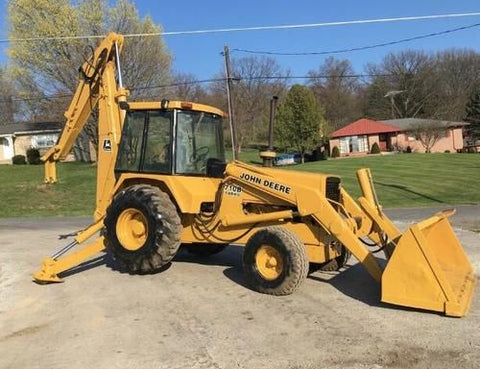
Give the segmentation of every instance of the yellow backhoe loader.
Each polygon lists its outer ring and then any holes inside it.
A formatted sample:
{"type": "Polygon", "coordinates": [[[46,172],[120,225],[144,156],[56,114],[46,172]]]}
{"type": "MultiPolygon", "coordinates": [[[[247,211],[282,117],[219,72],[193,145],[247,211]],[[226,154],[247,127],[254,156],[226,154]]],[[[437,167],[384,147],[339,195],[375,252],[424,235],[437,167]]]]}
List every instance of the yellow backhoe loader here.
{"type": "Polygon", "coordinates": [[[402,234],[386,216],[378,202],[369,169],[356,172],[363,195],[356,201],[343,189],[339,178],[331,175],[299,172],[253,166],[237,161],[225,164],[222,119],[225,113],[213,107],[181,101],[128,102],[128,91],[123,88],[118,60],[123,41],[122,36],[112,33],[101,42],[91,59],[82,66],[78,88],[66,115],[67,123],[58,143],[44,155],[47,183],[56,182],[55,163],[68,153],[94,107],[98,105],[99,115],[98,127],[99,141],[96,207],[93,224],[76,235],[75,241],[44,261],[40,270],[32,277],[39,283],[60,282],[60,274],[106,249],[123,268],[132,273],[147,273],[155,271],[171,261],[182,243],[192,253],[207,255],[219,252],[229,244],[245,245],[243,260],[246,279],[253,289],[266,294],[285,295],[294,292],[306,277],[310,267],[325,270],[336,270],[342,267],[351,253],[381,285],[381,298],[383,302],[445,313],[450,316],[464,316],[468,312],[475,284],[474,271],[448,220],[453,211],[445,211],[412,226],[402,234]],[[68,251],[97,234],[93,242],[74,252],[68,251]],[[384,250],[388,261],[379,263],[374,252],[384,250]],[[376,245],[372,253],[369,248],[376,245]]]}

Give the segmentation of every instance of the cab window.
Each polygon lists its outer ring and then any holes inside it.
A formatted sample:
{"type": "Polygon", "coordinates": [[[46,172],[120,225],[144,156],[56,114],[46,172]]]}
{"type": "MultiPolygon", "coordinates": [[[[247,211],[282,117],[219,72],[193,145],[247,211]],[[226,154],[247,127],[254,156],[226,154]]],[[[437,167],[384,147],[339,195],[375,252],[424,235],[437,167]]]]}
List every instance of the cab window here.
{"type": "Polygon", "coordinates": [[[221,117],[217,115],[203,112],[193,111],[177,111],[176,151],[176,173],[181,174],[192,174],[205,175],[208,161],[214,159],[221,161],[225,161],[222,135],[223,131],[221,117]]]}
{"type": "Polygon", "coordinates": [[[139,171],[141,161],[142,143],[143,132],[145,123],[146,112],[142,111],[135,111],[127,113],[124,123],[121,141],[117,157],[116,169],[122,171],[130,171],[134,172],[139,171]]]}
{"type": "Polygon", "coordinates": [[[143,170],[147,172],[166,173],[171,172],[171,117],[172,113],[168,111],[153,111],[149,113],[146,140],[145,154],[143,166],[143,170]]]}

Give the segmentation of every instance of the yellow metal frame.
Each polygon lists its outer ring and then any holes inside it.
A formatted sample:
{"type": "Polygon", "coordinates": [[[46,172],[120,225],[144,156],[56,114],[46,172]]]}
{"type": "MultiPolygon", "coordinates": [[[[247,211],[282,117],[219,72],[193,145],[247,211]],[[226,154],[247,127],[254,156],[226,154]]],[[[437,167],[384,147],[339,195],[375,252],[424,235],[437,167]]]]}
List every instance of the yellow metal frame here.
{"type": "MultiPolygon", "coordinates": [[[[402,234],[385,215],[377,202],[369,170],[359,170],[358,175],[362,194],[357,203],[344,190],[340,191],[340,201],[335,203],[325,197],[327,176],[257,167],[238,162],[228,164],[223,179],[214,178],[140,174],[121,174],[112,193],[116,193],[127,187],[137,183],[149,183],[159,187],[171,196],[180,210],[184,229],[180,239],[185,243],[228,243],[245,244],[254,232],[264,227],[275,225],[292,230],[305,245],[310,262],[324,262],[339,256],[340,252],[333,241],[341,243],[360,261],[373,278],[382,284],[382,301],[395,304],[443,312],[451,316],[462,316],[466,314],[471,303],[475,281],[472,267],[447,221],[452,211],[440,213],[413,226],[402,234]],[[384,270],[374,256],[358,238],[366,237],[384,246],[390,245],[390,258],[384,270]],[[199,217],[201,203],[210,202],[217,208],[207,222],[199,217]],[[193,193],[188,187],[196,189],[193,193]]],[[[58,281],[58,273],[70,268],[103,249],[103,237],[73,255],[59,260],[47,259],[34,279],[44,282],[58,281]]],[[[257,268],[266,280],[274,279],[281,262],[271,250],[261,248],[256,258],[257,268]]],[[[132,242],[127,242],[133,250],[141,246],[141,235],[145,233],[145,225],[138,230],[136,216],[129,213],[124,223],[132,242]]],[[[98,222],[76,238],[79,244],[103,226],[98,222]]]]}
{"type": "MultiPolygon", "coordinates": [[[[102,236],[96,239],[91,243],[85,246],[79,250],[64,257],[60,258],[48,258],[44,260],[41,266],[41,269],[32,276],[36,282],[43,283],[62,282],[62,280],[59,276],[59,274],[76,266],[104,250],[104,237],[102,236]]],[[[103,228],[103,218],[85,229],[75,237],[75,242],[78,244],[82,244],[98,232],[103,228]]]]}
{"type": "Polygon", "coordinates": [[[187,101],[181,101],[174,100],[166,102],[166,107],[164,107],[162,102],[128,102],[128,108],[132,110],[144,110],[167,109],[175,109],[186,110],[199,111],[218,115],[222,117],[226,117],[226,113],[221,110],[211,106],[187,101]]]}

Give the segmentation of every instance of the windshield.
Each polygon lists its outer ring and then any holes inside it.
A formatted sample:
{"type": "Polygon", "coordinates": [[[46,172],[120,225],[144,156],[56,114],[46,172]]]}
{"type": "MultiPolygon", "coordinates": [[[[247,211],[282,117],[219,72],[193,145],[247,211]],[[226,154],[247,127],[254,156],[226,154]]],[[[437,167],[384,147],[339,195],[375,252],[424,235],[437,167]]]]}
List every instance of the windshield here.
{"type": "Polygon", "coordinates": [[[225,161],[223,142],[223,130],[221,117],[217,115],[203,112],[193,111],[177,111],[176,147],[177,151],[176,156],[176,173],[181,174],[206,174],[207,162],[216,160],[223,162],[225,161]]]}

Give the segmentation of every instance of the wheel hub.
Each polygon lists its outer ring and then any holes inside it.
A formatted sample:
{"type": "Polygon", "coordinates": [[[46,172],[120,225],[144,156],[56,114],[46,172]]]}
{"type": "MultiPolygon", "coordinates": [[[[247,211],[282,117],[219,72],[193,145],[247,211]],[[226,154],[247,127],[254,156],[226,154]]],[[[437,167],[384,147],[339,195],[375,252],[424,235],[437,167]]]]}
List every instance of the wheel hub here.
{"type": "Polygon", "coordinates": [[[124,248],[131,251],[135,251],[142,247],[145,243],[148,235],[148,223],[146,218],[140,210],[133,208],[126,208],[120,215],[117,220],[116,227],[116,232],[118,240],[124,248]]]}
{"type": "Polygon", "coordinates": [[[260,274],[264,279],[269,281],[277,279],[281,275],[283,268],[283,258],[281,254],[278,250],[271,246],[267,245],[262,245],[258,250],[255,257],[256,268],[260,274]]]}

